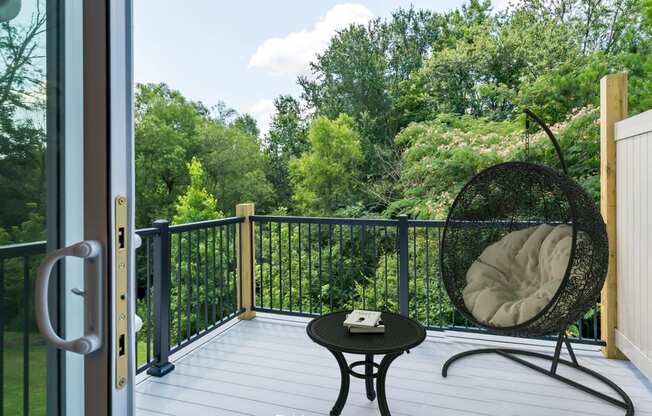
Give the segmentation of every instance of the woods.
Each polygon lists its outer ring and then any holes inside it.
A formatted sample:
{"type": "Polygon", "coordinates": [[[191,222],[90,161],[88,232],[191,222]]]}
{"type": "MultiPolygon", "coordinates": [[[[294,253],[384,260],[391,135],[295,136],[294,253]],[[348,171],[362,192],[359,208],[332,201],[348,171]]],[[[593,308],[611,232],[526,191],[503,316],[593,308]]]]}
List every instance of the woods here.
{"type": "Polygon", "coordinates": [[[138,226],[145,226],[158,217],[171,218],[178,197],[190,183],[185,163],[195,156],[206,169],[206,187],[224,213],[232,213],[236,202],[253,201],[260,213],[388,217],[404,212],[415,218],[442,218],[458,188],[479,169],[500,161],[527,158],[555,165],[555,156],[539,131],[524,132],[523,108],[530,108],[545,119],[560,137],[572,174],[598,198],[598,131],[596,127],[599,78],[613,71],[628,71],[632,90],[630,106],[634,114],[651,106],[650,22],[645,13],[649,5],[633,0],[605,1],[520,2],[502,11],[493,11],[490,2],[474,0],[456,10],[441,14],[425,10],[399,9],[389,19],[376,19],[365,26],[353,25],[337,33],[310,65],[310,74],[297,78],[302,91],[301,97],[277,96],[269,133],[260,135],[252,117],[241,115],[221,104],[213,108],[188,100],[168,85],[138,85],[136,134],[138,185],[138,226]],[[531,144],[526,155],[526,132],[531,144]]]}

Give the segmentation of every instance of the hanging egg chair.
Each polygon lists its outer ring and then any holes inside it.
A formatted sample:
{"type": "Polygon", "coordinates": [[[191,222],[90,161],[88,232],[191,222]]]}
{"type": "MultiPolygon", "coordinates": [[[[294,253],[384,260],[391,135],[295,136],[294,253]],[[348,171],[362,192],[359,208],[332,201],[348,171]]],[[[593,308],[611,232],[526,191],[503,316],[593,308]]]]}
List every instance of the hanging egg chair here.
{"type": "Polygon", "coordinates": [[[453,305],[468,321],[495,334],[527,337],[558,336],[554,356],[528,351],[503,348],[489,348],[467,351],[451,357],[441,371],[445,378],[451,363],[470,355],[496,353],[577,388],[577,383],[556,373],[559,364],[570,366],[606,384],[619,395],[621,400],[582,385],[582,390],[625,409],[628,416],[634,413],[633,404],[624,391],[604,376],[579,365],[567,336],[567,329],[595,305],[606,276],[608,264],[608,242],[605,224],[591,196],[569,176],[560,146],[550,129],[532,111],[526,110],[526,126],[531,118],[543,129],[554,146],[562,171],[541,164],[519,161],[506,162],[487,168],[476,175],[463,187],[451,206],[442,236],[440,251],[441,279],[453,305]],[[524,360],[521,356],[541,358],[551,361],[551,368],[545,368],[524,360]],[[570,354],[570,361],[560,358],[563,344],[570,354]]]}

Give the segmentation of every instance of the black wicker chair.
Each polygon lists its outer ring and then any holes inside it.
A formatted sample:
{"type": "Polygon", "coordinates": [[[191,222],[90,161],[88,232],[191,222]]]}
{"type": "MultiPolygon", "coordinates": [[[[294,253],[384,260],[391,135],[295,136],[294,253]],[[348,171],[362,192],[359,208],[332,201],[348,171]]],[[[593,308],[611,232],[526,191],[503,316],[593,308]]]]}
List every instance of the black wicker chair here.
{"type": "Polygon", "coordinates": [[[626,409],[628,415],[634,415],[633,404],[625,392],[606,377],[579,365],[567,336],[568,327],[582,318],[589,309],[594,306],[604,282],[608,264],[608,240],[604,222],[592,198],[583,188],[567,175],[565,162],[559,145],[551,131],[535,114],[526,109],[526,116],[538,123],[545,131],[556,149],[563,172],[539,164],[524,162],[507,162],[486,169],[470,180],[456,198],[450,210],[442,237],[440,252],[442,281],[454,306],[466,319],[494,333],[527,337],[558,335],[554,356],[522,350],[501,348],[489,348],[467,351],[451,357],[443,366],[442,373],[445,378],[451,364],[464,357],[478,354],[495,353],[626,409]],[[481,322],[468,310],[462,295],[467,283],[467,272],[486,247],[513,231],[540,224],[564,224],[572,226],[572,241],[568,266],[558,289],[551,301],[534,316],[519,324],[507,327],[499,327],[481,322]],[[601,381],[618,393],[622,401],[557,374],[558,364],[569,366],[601,381]],[[551,368],[542,368],[521,357],[536,357],[551,361],[551,368]],[[565,345],[569,353],[570,361],[561,358],[561,349],[565,345]]]}

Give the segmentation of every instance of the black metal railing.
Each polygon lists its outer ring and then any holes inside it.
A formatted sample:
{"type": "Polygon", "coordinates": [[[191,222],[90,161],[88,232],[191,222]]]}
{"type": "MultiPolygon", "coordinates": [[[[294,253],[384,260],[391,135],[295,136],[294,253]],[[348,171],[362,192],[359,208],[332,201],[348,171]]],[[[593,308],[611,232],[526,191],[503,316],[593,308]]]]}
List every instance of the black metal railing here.
{"type": "MultiPolygon", "coordinates": [[[[445,221],[431,220],[410,220],[404,216],[394,219],[363,219],[267,216],[252,216],[255,226],[254,239],[256,258],[256,309],[260,311],[296,315],[318,315],[332,311],[362,308],[393,311],[409,316],[432,330],[483,331],[473,325],[454,309],[442,285],[439,272],[439,246],[445,221]]],[[[571,329],[574,341],[601,344],[598,322],[598,305],[596,301],[596,307],[571,329]]],[[[522,223],[523,228],[533,223],[522,223]]]]}
{"type": "MultiPolygon", "coordinates": [[[[238,256],[243,243],[255,247],[255,257],[251,258],[255,291],[255,310],[285,314],[312,316],[338,310],[361,308],[394,311],[407,315],[433,330],[479,331],[454,310],[441,283],[439,272],[439,246],[444,222],[413,220],[403,217],[395,219],[368,219],[267,216],[253,215],[253,232],[242,235],[241,228],[245,218],[237,217],[171,226],[167,221],[156,221],[151,228],[136,230],[143,243],[136,253],[136,311],[143,321],[143,327],[137,335],[136,350],[137,371],[158,375],[170,369],[168,357],[243,312],[238,256]]],[[[34,324],[32,291],[34,272],[46,248],[45,242],[0,247],[0,340],[4,353],[0,355],[0,393],[18,384],[23,386],[23,395],[12,394],[11,404],[2,393],[0,409],[21,409],[40,405],[29,399],[35,389],[45,389],[45,375],[34,373],[46,367],[31,365],[37,355],[44,361],[46,348],[34,324]]],[[[575,341],[600,344],[598,305],[573,328],[575,341]]]]}
{"type": "Polygon", "coordinates": [[[46,250],[46,242],[34,242],[32,243],[8,245],[0,247],[0,415],[14,415],[45,414],[46,402],[46,366],[47,347],[37,329],[33,309],[33,286],[36,270],[46,250]]]}
{"type": "Polygon", "coordinates": [[[238,281],[237,256],[239,244],[239,230],[244,218],[235,217],[223,219],[176,225],[171,225],[165,220],[155,221],[154,227],[136,231],[143,241],[136,255],[137,279],[137,313],[143,320],[143,327],[136,338],[137,373],[149,369],[150,374],[158,375],[168,367],[168,356],[200,338],[230,319],[238,315],[241,298],[238,281]]]}

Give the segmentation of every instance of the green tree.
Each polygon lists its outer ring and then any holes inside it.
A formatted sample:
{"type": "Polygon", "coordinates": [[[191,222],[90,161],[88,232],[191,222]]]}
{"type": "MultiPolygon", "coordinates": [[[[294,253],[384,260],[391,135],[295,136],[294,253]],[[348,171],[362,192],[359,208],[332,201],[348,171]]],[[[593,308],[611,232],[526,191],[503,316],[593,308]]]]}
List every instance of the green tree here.
{"type": "Polygon", "coordinates": [[[363,158],[360,143],[360,138],[354,127],[354,123],[351,117],[343,114],[333,121],[321,115],[311,123],[308,134],[310,149],[300,158],[292,161],[290,165],[291,175],[294,187],[294,198],[297,205],[304,213],[328,214],[355,203],[359,178],[358,170],[363,158]]]}
{"type": "Polygon", "coordinates": [[[232,124],[233,127],[237,128],[250,135],[256,137],[260,136],[260,131],[257,125],[256,121],[251,115],[247,114],[243,114],[236,117],[232,124]]]}
{"type": "Polygon", "coordinates": [[[173,218],[174,223],[179,224],[221,218],[222,214],[218,208],[216,198],[207,191],[205,186],[206,182],[206,177],[201,162],[194,157],[187,165],[187,167],[190,179],[190,183],[184,194],[179,196],[177,202],[175,209],[176,212],[173,218]]]}
{"type": "Polygon", "coordinates": [[[196,156],[203,164],[207,176],[206,185],[208,190],[218,198],[225,213],[234,214],[236,204],[252,201],[256,203],[259,211],[264,212],[268,210],[273,199],[273,189],[265,175],[265,162],[258,138],[237,125],[226,125],[217,121],[212,121],[203,124],[202,128],[198,131],[198,138],[201,143],[200,151],[196,156]]]}
{"type": "Polygon", "coordinates": [[[264,152],[267,163],[267,178],[274,188],[274,202],[276,207],[282,207],[291,208],[292,187],[290,182],[289,167],[290,160],[300,157],[308,148],[307,124],[302,114],[301,105],[298,100],[289,95],[281,95],[274,100],[275,111],[266,140],[264,152]]]}
{"type": "Polygon", "coordinates": [[[268,206],[273,194],[271,186],[265,177],[265,162],[261,153],[257,127],[254,119],[248,115],[237,116],[222,102],[213,113],[201,103],[188,100],[179,92],[164,84],[137,85],[135,120],[137,215],[137,227],[146,227],[155,219],[172,217],[175,213],[177,199],[191,182],[185,165],[195,157],[201,162],[205,170],[206,178],[205,185],[210,192],[218,197],[225,212],[233,213],[235,204],[248,200],[257,202],[262,210],[268,206]]]}
{"type": "Polygon", "coordinates": [[[139,84],[136,89],[135,106],[135,149],[137,206],[136,221],[138,227],[146,227],[154,220],[160,218],[171,218],[174,213],[176,200],[190,182],[186,165],[199,151],[198,128],[208,120],[208,109],[202,105],[188,100],[165,84],[139,84]]]}

